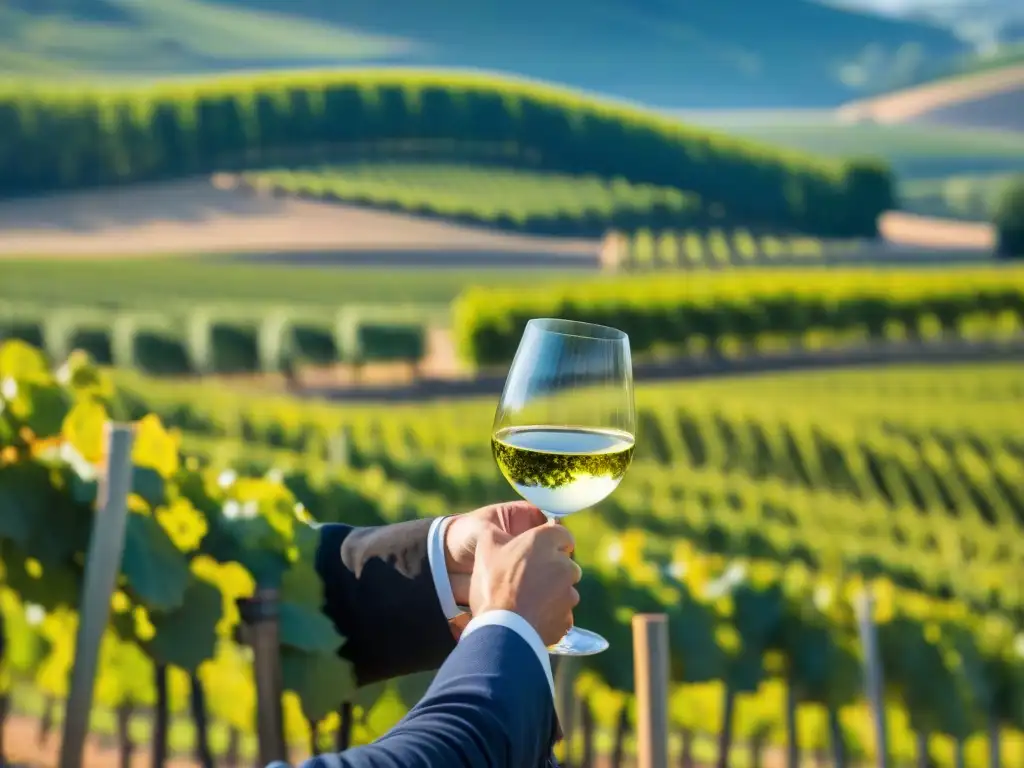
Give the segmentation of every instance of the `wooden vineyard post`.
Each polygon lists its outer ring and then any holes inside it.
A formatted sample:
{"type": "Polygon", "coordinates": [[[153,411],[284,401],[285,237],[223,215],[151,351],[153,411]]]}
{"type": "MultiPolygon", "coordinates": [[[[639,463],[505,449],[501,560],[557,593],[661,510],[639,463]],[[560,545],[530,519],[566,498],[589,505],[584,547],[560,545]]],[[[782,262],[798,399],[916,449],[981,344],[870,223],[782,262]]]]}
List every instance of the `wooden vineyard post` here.
{"type": "Polygon", "coordinates": [[[558,657],[554,672],[555,692],[555,704],[556,712],[563,734],[561,762],[567,766],[571,765],[576,723],[574,719],[575,709],[575,686],[577,667],[576,658],[569,656],[558,657]]]}
{"type": "Polygon", "coordinates": [[[328,447],[328,460],[332,469],[339,470],[350,467],[351,461],[351,431],[346,425],[329,438],[328,447]]]}
{"type": "Polygon", "coordinates": [[[874,601],[870,590],[866,587],[856,604],[860,637],[864,652],[865,664],[865,681],[866,695],[872,710],[877,754],[877,764],[879,768],[889,768],[884,691],[884,678],[877,640],[877,634],[874,619],[874,601]]]}
{"type": "Polygon", "coordinates": [[[607,232],[602,240],[599,258],[601,272],[615,273],[625,271],[627,267],[629,242],[623,233],[614,230],[607,232]]]}
{"type": "Polygon", "coordinates": [[[284,735],[282,702],[283,686],[281,674],[278,611],[279,606],[277,589],[258,588],[253,598],[239,601],[240,614],[245,626],[245,641],[253,650],[255,679],[257,699],[257,728],[259,765],[266,766],[277,761],[287,761],[286,747],[284,735]]]}
{"type": "Polygon", "coordinates": [[[637,768],[668,768],[668,706],[670,671],[669,660],[668,619],[666,614],[638,614],[633,617],[632,622],[634,653],[634,681],[637,704],[637,768]]]}
{"type": "Polygon", "coordinates": [[[59,759],[59,768],[80,768],[89,724],[101,641],[109,620],[110,606],[122,560],[128,512],[127,499],[132,487],[132,451],[134,432],[132,425],[107,423],[105,436],[107,464],[105,475],[101,476],[97,498],[97,510],[86,561],[77,635],[59,759]]]}

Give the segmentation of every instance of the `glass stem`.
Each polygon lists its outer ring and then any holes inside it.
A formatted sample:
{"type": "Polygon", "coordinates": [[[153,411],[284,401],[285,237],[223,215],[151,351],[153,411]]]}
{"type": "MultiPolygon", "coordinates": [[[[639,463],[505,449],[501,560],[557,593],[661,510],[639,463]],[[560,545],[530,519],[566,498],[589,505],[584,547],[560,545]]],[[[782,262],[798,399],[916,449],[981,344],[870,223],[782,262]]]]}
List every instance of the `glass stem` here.
{"type": "MultiPolygon", "coordinates": [[[[561,521],[560,517],[553,516],[541,510],[544,514],[549,524],[556,525],[564,525],[561,521]]],[[[575,550],[569,554],[571,560],[575,561],[575,550]]],[[[571,632],[572,630],[571,626],[569,632],[571,632]]]]}

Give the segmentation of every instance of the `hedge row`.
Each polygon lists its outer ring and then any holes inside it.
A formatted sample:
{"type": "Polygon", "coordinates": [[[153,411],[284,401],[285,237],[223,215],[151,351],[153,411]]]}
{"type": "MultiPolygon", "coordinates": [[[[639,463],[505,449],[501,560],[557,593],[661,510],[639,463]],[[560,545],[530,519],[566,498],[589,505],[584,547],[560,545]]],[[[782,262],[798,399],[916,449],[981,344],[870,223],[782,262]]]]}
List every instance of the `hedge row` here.
{"type": "Polygon", "coordinates": [[[859,270],[745,270],[726,274],[690,273],[684,276],[618,277],[607,282],[538,288],[528,292],[470,289],[454,302],[454,332],[462,357],[479,366],[506,364],[512,359],[527,321],[534,317],[560,317],[616,327],[628,333],[634,355],[666,351],[687,353],[695,341],[716,352],[729,340],[752,346],[769,339],[800,339],[810,332],[862,332],[871,339],[888,337],[895,323],[911,338],[931,323],[944,334],[958,334],[964,321],[980,316],[1009,317],[1016,327],[1024,318],[1024,268],[1000,268],[863,271],[859,270]]]}
{"type": "Polygon", "coordinates": [[[825,241],[811,237],[759,235],[746,229],[726,230],[717,227],[706,231],[694,229],[684,230],[654,230],[645,228],[629,234],[617,231],[607,233],[602,244],[601,261],[602,270],[610,272],[636,272],[660,270],[698,269],[765,264],[824,263],[826,256],[854,253],[858,245],[856,241],[825,241]]]}
{"type": "Polygon", "coordinates": [[[73,349],[83,349],[98,363],[136,369],[151,375],[179,375],[220,373],[283,372],[302,364],[326,365],[341,362],[356,364],[377,361],[417,363],[425,354],[426,325],[407,314],[366,313],[340,312],[335,315],[315,311],[291,310],[273,311],[263,316],[222,310],[200,308],[185,314],[130,312],[104,313],[86,309],[49,309],[0,305],[0,342],[7,338],[20,339],[44,350],[53,361],[64,360],[73,349]]]}
{"type": "Polygon", "coordinates": [[[728,225],[724,212],[707,210],[699,196],[674,188],[581,176],[510,169],[489,165],[464,165],[434,162],[428,164],[394,163],[333,165],[301,170],[275,170],[246,174],[239,178],[239,187],[283,197],[347,203],[517,232],[545,235],[601,237],[610,228],[634,231],[646,227],[664,229],[690,227],[697,229],[728,225]]]}
{"type": "Polygon", "coordinates": [[[893,205],[893,183],[888,169],[871,161],[832,162],[768,148],[682,125],[668,117],[607,103],[563,89],[475,74],[412,72],[392,69],[325,73],[272,73],[141,86],[91,89],[13,85],[0,89],[0,195],[13,195],[92,185],[167,178],[221,170],[235,170],[323,160],[331,152],[378,142],[438,142],[472,146],[478,155],[480,145],[511,146],[515,158],[527,158],[539,170],[594,175],[687,190],[724,209],[736,221],[829,236],[874,236],[878,214],[893,205]]]}
{"type": "Polygon", "coordinates": [[[1024,174],[1010,183],[1004,192],[999,203],[995,219],[998,240],[997,245],[997,252],[1002,258],[1024,259],[1024,174]]]}

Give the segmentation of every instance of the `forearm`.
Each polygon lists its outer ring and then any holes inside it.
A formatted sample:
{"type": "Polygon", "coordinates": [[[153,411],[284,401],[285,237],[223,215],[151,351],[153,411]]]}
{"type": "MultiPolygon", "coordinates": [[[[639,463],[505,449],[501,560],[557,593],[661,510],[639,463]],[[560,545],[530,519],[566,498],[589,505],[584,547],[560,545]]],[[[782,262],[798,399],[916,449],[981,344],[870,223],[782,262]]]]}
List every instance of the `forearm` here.
{"type": "Polygon", "coordinates": [[[471,625],[459,647],[443,665],[427,694],[394,729],[373,744],[338,755],[323,756],[307,764],[307,768],[513,768],[540,765],[548,756],[554,737],[554,711],[548,680],[529,639],[507,627],[481,623],[471,625]]]}

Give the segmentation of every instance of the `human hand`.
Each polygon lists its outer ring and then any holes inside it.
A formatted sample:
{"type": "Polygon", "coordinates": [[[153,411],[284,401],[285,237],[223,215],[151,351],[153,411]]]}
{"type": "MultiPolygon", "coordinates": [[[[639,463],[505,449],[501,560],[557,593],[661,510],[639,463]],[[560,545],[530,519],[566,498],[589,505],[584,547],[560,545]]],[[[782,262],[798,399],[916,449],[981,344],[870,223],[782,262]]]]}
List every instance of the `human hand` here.
{"type": "Polygon", "coordinates": [[[452,518],[446,527],[444,544],[446,565],[456,604],[464,606],[469,604],[470,585],[478,543],[484,531],[493,530],[514,537],[545,524],[546,519],[539,509],[524,501],[513,501],[490,505],[452,518]]]}
{"type": "Polygon", "coordinates": [[[536,630],[545,644],[550,645],[561,639],[572,625],[572,609],[579,603],[579,595],[575,587],[582,575],[581,568],[569,557],[574,547],[573,535],[563,526],[552,524],[533,528],[514,537],[494,528],[486,529],[480,536],[476,545],[475,567],[472,574],[469,603],[474,617],[493,610],[508,610],[520,615],[536,630]]]}

